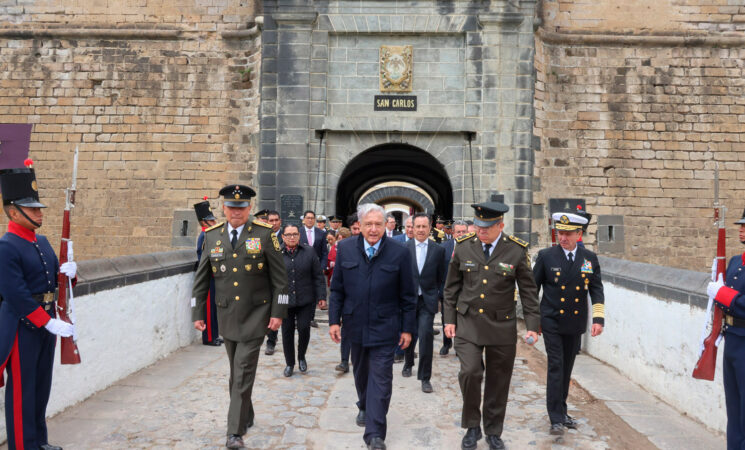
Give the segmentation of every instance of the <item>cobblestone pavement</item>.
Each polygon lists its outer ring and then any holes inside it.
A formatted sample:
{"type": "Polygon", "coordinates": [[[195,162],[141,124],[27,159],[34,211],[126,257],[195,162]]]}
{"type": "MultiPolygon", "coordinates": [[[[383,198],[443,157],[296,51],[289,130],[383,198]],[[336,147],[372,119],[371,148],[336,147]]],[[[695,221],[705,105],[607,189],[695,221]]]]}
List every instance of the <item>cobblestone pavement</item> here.
{"type": "MultiPolygon", "coordinates": [[[[224,349],[194,344],[179,351],[153,365],[134,374],[50,420],[50,441],[69,449],[175,448],[184,449],[223,448],[228,400],[227,387],[228,367],[224,349]]],[[[273,357],[262,354],[254,390],[255,424],[244,437],[246,447],[268,449],[363,449],[362,428],[355,426],[356,398],[351,372],[342,376],[333,370],[339,359],[339,347],[330,341],[325,324],[321,323],[319,329],[313,329],[308,356],[309,373],[285,378],[282,374],[285,365],[280,343],[273,357]]],[[[459,428],[461,399],[457,381],[458,362],[452,351],[448,357],[434,356],[433,380],[434,394],[422,394],[417,377],[403,378],[400,373],[403,364],[395,364],[392,402],[388,418],[389,427],[386,442],[390,449],[459,449],[463,431],[459,428]]],[[[545,407],[544,372],[538,371],[528,359],[543,357],[538,351],[520,344],[514,372],[503,438],[508,448],[517,449],[529,448],[550,449],[577,448],[585,449],[630,448],[615,442],[608,421],[620,420],[616,417],[593,420],[586,417],[598,417],[589,409],[570,404],[570,414],[578,418],[581,425],[558,440],[549,435],[545,407]]],[[[634,448],[655,448],[640,434],[634,442],[634,448]]],[[[435,336],[435,353],[440,348],[441,336],[435,336]]],[[[478,449],[485,449],[489,446],[481,439],[478,449]]],[[[625,433],[636,433],[629,428],[625,433]]]]}

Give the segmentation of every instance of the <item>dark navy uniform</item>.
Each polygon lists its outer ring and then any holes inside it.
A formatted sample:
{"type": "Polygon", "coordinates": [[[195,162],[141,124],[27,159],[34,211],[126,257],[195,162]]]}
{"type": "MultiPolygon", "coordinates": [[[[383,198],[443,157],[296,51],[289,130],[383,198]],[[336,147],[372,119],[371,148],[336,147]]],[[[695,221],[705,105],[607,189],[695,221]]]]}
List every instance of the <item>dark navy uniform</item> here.
{"type": "MultiPolygon", "coordinates": [[[[723,366],[723,375],[728,422],[727,427],[727,444],[729,450],[745,448],[745,253],[733,257],[729,262],[726,273],[725,285],[718,290],[715,299],[718,307],[722,308],[725,315],[724,333],[725,339],[723,366]]],[[[745,211],[742,218],[735,223],[741,225],[745,224],[745,211]]]]}
{"type": "MultiPolygon", "coordinates": [[[[48,444],[47,428],[45,420],[47,404],[50,396],[56,336],[44,328],[55,316],[55,292],[59,267],[59,262],[47,238],[13,222],[9,222],[8,231],[0,240],[0,296],[3,300],[0,304],[0,387],[4,384],[2,372],[7,371],[7,385],[5,395],[5,413],[9,448],[37,449],[48,444]]],[[[7,172],[2,175],[3,204],[12,204],[15,197],[19,206],[43,207],[38,201],[35,178],[31,169],[12,169],[19,178],[12,181],[12,188],[6,181],[7,172]],[[25,197],[14,191],[19,181],[24,179],[32,180],[33,192],[25,197]]]]}
{"type": "MultiPolygon", "coordinates": [[[[533,270],[536,286],[544,288],[540,305],[542,330],[547,354],[547,409],[552,424],[571,426],[573,422],[567,415],[566,401],[573,367],[576,355],[579,351],[582,334],[587,330],[588,314],[587,296],[589,292],[593,307],[592,320],[594,324],[604,325],[604,294],[599,263],[596,254],[577,244],[571,252],[573,263],[568,258],[567,252],[559,245],[543,249],[538,253],[533,270]]],[[[567,231],[581,230],[581,222],[577,227],[567,231]]],[[[575,214],[567,214],[576,218],[575,214]]],[[[567,218],[567,225],[571,227],[567,218]]]]}
{"type": "MultiPolygon", "coordinates": [[[[205,305],[205,309],[204,313],[206,329],[202,333],[202,341],[204,345],[209,345],[218,346],[222,344],[222,340],[219,336],[219,330],[217,318],[217,310],[215,302],[215,286],[213,277],[210,282],[210,287],[205,305]]],[[[206,196],[204,201],[194,204],[194,208],[198,221],[216,220],[211,210],[209,202],[206,196]]],[[[201,260],[201,256],[204,246],[204,239],[205,235],[204,228],[198,237],[196,246],[197,260],[201,260]]]]}

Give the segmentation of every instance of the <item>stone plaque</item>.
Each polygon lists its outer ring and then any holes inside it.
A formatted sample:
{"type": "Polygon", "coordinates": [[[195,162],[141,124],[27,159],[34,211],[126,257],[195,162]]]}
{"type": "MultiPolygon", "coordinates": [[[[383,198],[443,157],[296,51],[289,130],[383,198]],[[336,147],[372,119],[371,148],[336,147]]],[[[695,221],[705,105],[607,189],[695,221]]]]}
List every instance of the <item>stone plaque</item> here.
{"type": "Polygon", "coordinates": [[[376,95],[374,98],[374,111],[417,111],[417,96],[388,95],[376,95]]]}
{"type": "Polygon", "coordinates": [[[397,46],[390,46],[384,45],[380,47],[380,92],[411,92],[413,81],[413,45],[397,46]]]}
{"type": "Polygon", "coordinates": [[[303,197],[300,195],[281,195],[280,200],[280,212],[282,224],[300,224],[302,219],[303,207],[303,197]]]}

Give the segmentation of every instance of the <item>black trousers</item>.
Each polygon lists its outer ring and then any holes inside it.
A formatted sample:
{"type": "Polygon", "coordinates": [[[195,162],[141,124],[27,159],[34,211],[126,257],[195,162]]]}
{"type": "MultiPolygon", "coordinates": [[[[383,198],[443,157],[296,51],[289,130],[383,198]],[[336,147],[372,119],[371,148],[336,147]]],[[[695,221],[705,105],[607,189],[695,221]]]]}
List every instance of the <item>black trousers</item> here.
{"type": "Polygon", "coordinates": [[[395,348],[395,344],[370,347],[365,347],[360,344],[352,343],[351,352],[355,385],[358,396],[357,406],[361,410],[366,411],[366,424],[363,439],[368,445],[373,437],[386,438],[387,428],[386,416],[388,411],[392,394],[392,385],[393,375],[392,371],[395,348]]]}
{"type": "Polygon", "coordinates": [[[295,366],[295,351],[294,340],[295,328],[298,332],[298,359],[305,360],[305,357],[310,337],[310,325],[315,307],[314,302],[306,305],[288,308],[287,313],[287,318],[283,320],[281,328],[283,349],[287,366],[295,366]]]}
{"type": "Polygon", "coordinates": [[[267,345],[276,346],[277,341],[278,337],[278,331],[269,330],[266,334],[267,337],[266,340],[267,345]]]}
{"type": "Polygon", "coordinates": [[[431,377],[433,352],[433,324],[434,316],[427,308],[421,295],[418,299],[416,312],[417,322],[417,332],[412,337],[411,344],[404,350],[405,354],[405,367],[413,367],[414,363],[414,356],[417,339],[419,340],[419,364],[417,374],[417,379],[429,381],[431,377]]]}
{"type": "Polygon", "coordinates": [[[549,418],[552,424],[564,423],[567,413],[567,400],[572,370],[581,341],[581,334],[573,334],[567,335],[544,331],[543,335],[547,356],[547,388],[546,401],[549,418]]]}
{"type": "Polygon", "coordinates": [[[341,327],[341,344],[340,348],[341,354],[341,362],[349,363],[351,350],[351,342],[348,337],[348,333],[347,326],[346,328],[342,322],[341,327]]]}

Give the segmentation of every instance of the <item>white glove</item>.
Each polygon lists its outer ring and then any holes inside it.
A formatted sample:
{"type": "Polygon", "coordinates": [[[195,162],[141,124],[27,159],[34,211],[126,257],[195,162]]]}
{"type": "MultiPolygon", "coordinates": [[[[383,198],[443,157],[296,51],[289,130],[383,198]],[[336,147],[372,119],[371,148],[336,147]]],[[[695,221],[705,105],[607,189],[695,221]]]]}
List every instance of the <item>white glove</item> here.
{"type": "Polygon", "coordinates": [[[60,272],[64,274],[69,278],[73,279],[76,275],[77,267],[76,263],[73,261],[68,261],[60,266],[60,272]]]}
{"type": "Polygon", "coordinates": [[[44,327],[51,333],[57,335],[61,337],[70,337],[75,333],[74,326],[68,323],[61,320],[52,318],[44,327]]]}
{"type": "Polygon", "coordinates": [[[77,328],[73,325],[73,331],[72,333],[73,341],[77,342],[78,340],[77,328]]]}
{"type": "Polygon", "coordinates": [[[708,283],[707,288],[707,293],[710,298],[715,298],[720,288],[724,287],[723,276],[720,274],[717,281],[713,281],[708,283]]]}
{"type": "Polygon", "coordinates": [[[717,275],[717,258],[715,257],[712,262],[711,273],[711,279],[712,281],[716,281],[717,275]]]}

